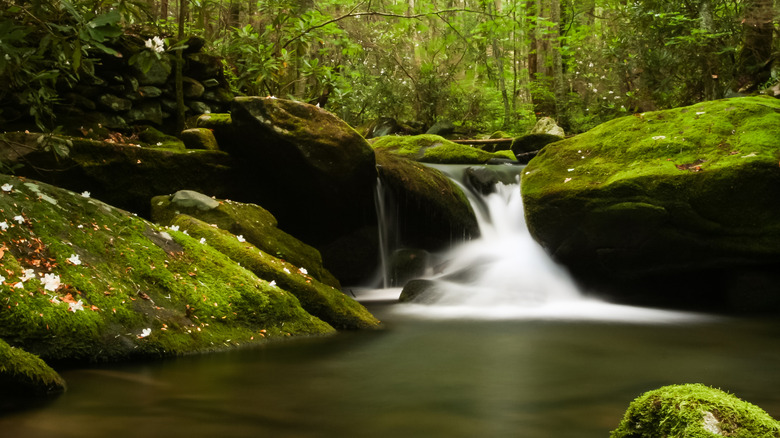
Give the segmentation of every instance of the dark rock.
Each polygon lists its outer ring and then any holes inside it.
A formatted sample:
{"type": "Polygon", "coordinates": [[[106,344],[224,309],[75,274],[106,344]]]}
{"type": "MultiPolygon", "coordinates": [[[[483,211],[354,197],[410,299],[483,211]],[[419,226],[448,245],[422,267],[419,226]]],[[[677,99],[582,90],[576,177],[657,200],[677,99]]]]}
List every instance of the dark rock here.
{"type": "Polygon", "coordinates": [[[105,108],[110,110],[114,112],[121,112],[126,111],[132,108],[132,102],[127,99],[120,98],[111,94],[104,94],[99,97],[99,101],[105,108]]]}
{"type": "Polygon", "coordinates": [[[183,77],[183,89],[184,97],[188,99],[197,99],[201,97],[205,91],[205,87],[201,83],[195,79],[188,77],[183,77]]]}
{"type": "Polygon", "coordinates": [[[511,149],[515,154],[516,156],[521,154],[540,150],[546,145],[563,139],[563,137],[549,134],[529,134],[516,138],[511,145],[511,149]]]}
{"type": "Polygon", "coordinates": [[[207,88],[212,88],[216,87],[220,84],[218,80],[214,78],[209,78],[202,81],[203,86],[207,88]]]}
{"type": "Polygon", "coordinates": [[[206,90],[203,95],[203,99],[209,101],[220,103],[229,103],[233,101],[234,95],[228,90],[224,88],[216,88],[214,89],[206,90]]]}
{"type": "Polygon", "coordinates": [[[138,87],[138,92],[142,97],[147,98],[156,98],[162,96],[162,90],[155,86],[149,85],[145,85],[147,86],[142,86],[138,87]]]}
{"type": "Polygon", "coordinates": [[[173,68],[173,62],[170,55],[165,54],[159,58],[154,57],[148,70],[142,69],[138,64],[134,64],[132,67],[137,78],[142,85],[162,85],[166,83],[171,75],[173,68]]]}
{"type": "Polygon", "coordinates": [[[223,75],[223,66],[220,58],[215,56],[202,53],[194,53],[186,57],[186,75],[198,80],[205,80],[211,78],[215,78],[220,79],[223,75]]]}
{"type": "Polygon", "coordinates": [[[187,106],[188,106],[190,110],[196,114],[208,114],[212,112],[211,107],[207,104],[203,102],[197,101],[190,101],[187,106]]]}
{"type": "Polygon", "coordinates": [[[389,273],[390,286],[400,286],[405,285],[410,280],[421,277],[425,274],[429,264],[430,255],[426,250],[403,248],[394,251],[389,260],[389,273]]]}
{"type": "Polygon", "coordinates": [[[464,172],[464,183],[480,193],[487,195],[496,191],[496,185],[500,182],[504,184],[512,184],[517,183],[517,171],[502,172],[495,168],[483,167],[468,167],[464,172]]]}
{"type": "Polygon", "coordinates": [[[96,105],[94,101],[80,94],[76,93],[67,93],[65,96],[66,99],[74,103],[78,107],[85,110],[92,111],[96,110],[96,105]]]}
{"type": "Polygon", "coordinates": [[[381,117],[369,125],[365,132],[364,137],[368,139],[389,135],[405,133],[402,127],[394,118],[386,117],[381,117]]]}
{"type": "Polygon", "coordinates": [[[455,125],[448,121],[441,121],[436,123],[427,130],[425,134],[437,135],[443,137],[453,134],[455,131],[455,125]]]}
{"type": "Polygon", "coordinates": [[[408,281],[403,288],[399,298],[399,302],[409,303],[412,302],[419,304],[434,303],[441,297],[442,292],[438,283],[432,280],[420,279],[408,281]]]}
{"type": "Polygon", "coordinates": [[[132,123],[152,123],[158,125],[162,125],[163,119],[161,107],[160,103],[155,101],[147,101],[138,104],[124,114],[128,121],[132,123]]]}

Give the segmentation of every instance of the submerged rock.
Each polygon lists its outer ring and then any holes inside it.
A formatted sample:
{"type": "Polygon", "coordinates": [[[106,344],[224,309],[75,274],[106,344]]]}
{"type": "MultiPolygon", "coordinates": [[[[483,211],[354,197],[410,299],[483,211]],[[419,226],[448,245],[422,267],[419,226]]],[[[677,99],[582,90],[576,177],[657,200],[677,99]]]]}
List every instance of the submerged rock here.
{"type": "Polygon", "coordinates": [[[501,151],[494,153],[488,152],[466,145],[454,143],[437,135],[425,134],[416,136],[387,136],[379,138],[373,141],[372,146],[375,150],[381,150],[410,159],[425,163],[446,164],[484,164],[494,160],[516,160],[511,151],[501,151]]]}
{"type": "Polygon", "coordinates": [[[672,385],[647,392],[632,402],[618,428],[610,433],[610,438],[619,438],[692,437],[711,437],[724,436],[745,438],[774,437],[780,436],[780,424],[760,408],[723,391],[698,384],[672,385]]]}
{"type": "Polygon", "coordinates": [[[579,136],[547,145],[525,169],[521,187],[530,233],[552,256],[570,268],[579,279],[621,300],[702,308],[727,306],[731,309],[760,310],[780,310],[780,295],[776,291],[780,261],[780,175],[778,164],[780,129],[780,101],[767,97],[748,97],[706,102],[689,107],[635,115],[607,122],[579,136]]]}
{"type": "Polygon", "coordinates": [[[305,311],[291,293],[254,275],[203,240],[194,239],[183,232],[162,228],[82,194],[77,194],[34,181],[0,175],[0,225],[2,281],[0,285],[0,299],[7,304],[0,308],[0,339],[49,361],[66,362],[101,362],[132,358],[169,356],[229,348],[270,338],[332,333],[334,328],[305,311]]]}

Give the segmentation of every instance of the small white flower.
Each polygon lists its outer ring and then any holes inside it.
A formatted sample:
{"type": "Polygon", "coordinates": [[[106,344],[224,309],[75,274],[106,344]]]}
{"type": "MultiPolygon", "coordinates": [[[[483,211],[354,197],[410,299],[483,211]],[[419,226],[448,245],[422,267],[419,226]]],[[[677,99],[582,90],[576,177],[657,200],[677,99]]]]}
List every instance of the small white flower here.
{"type": "Polygon", "coordinates": [[[696,112],[696,115],[702,115],[706,113],[703,111],[699,112],[696,112]]]}
{"type": "Polygon", "coordinates": [[[52,297],[50,301],[54,304],[61,304],[61,302],[58,298],[57,296],[53,296],[49,295],[52,297]]]}
{"type": "Polygon", "coordinates": [[[21,278],[20,276],[20,281],[23,282],[27,281],[33,278],[35,278],[35,273],[33,269],[25,269],[21,278]]]}
{"type": "Polygon", "coordinates": [[[69,310],[75,313],[77,311],[84,311],[82,299],[77,302],[75,303],[69,303],[69,310]]]}
{"type": "Polygon", "coordinates": [[[182,233],[186,235],[189,235],[187,230],[183,230],[182,233]]]}
{"type": "Polygon", "coordinates": [[[655,136],[651,138],[654,140],[657,140],[666,139],[666,136],[660,135],[659,136],[655,136]]]}
{"type": "Polygon", "coordinates": [[[164,42],[160,37],[156,36],[152,38],[145,41],[145,47],[150,49],[157,53],[161,53],[165,51],[164,42]]]}
{"type": "Polygon", "coordinates": [[[289,269],[285,267],[283,270],[285,273],[289,274],[291,273],[289,269]]]}
{"type": "Polygon", "coordinates": [[[157,141],[156,146],[162,146],[163,145],[162,142],[158,142],[157,141]]]}
{"type": "Polygon", "coordinates": [[[6,280],[6,278],[4,276],[0,275],[0,283],[5,282],[6,280]]]}
{"type": "Polygon", "coordinates": [[[273,280],[268,284],[272,287],[275,287],[276,285],[276,284],[275,280],[273,280]]]}
{"type": "Polygon", "coordinates": [[[19,224],[23,224],[25,220],[23,216],[19,215],[15,216],[14,216],[13,220],[14,220],[19,224]]]}
{"type": "Polygon", "coordinates": [[[567,183],[573,179],[571,178],[566,178],[564,181],[564,183],[567,183]]]}
{"type": "Polygon", "coordinates": [[[85,198],[90,198],[91,194],[89,191],[85,191],[81,193],[81,196],[85,198]]]}
{"type": "Polygon", "coordinates": [[[70,254],[72,255],[66,260],[68,261],[74,265],[79,265],[82,263],[79,258],[79,255],[74,254],[70,254]]]}
{"type": "Polygon", "coordinates": [[[143,329],[141,334],[137,336],[140,338],[143,338],[148,337],[151,333],[152,329],[150,328],[145,328],[147,329],[143,329]]]}
{"type": "Polygon", "coordinates": [[[15,288],[19,288],[20,289],[24,287],[23,281],[22,283],[21,281],[16,283],[12,286],[15,288]]]}
{"type": "Polygon", "coordinates": [[[202,244],[205,244],[206,242],[206,238],[204,237],[202,237],[199,242],[202,244]]]}
{"type": "Polygon", "coordinates": [[[9,54],[5,54],[5,56],[4,57],[6,61],[11,61],[11,58],[9,54]]]}
{"type": "Polygon", "coordinates": [[[59,276],[54,274],[45,274],[44,278],[39,281],[44,285],[44,289],[50,291],[54,291],[58,289],[61,285],[61,281],[59,276]]]}
{"type": "Polygon", "coordinates": [[[81,225],[80,223],[77,227],[78,229],[82,229],[83,227],[82,223],[81,225]]]}
{"type": "Polygon", "coordinates": [[[242,236],[244,235],[240,235],[236,236],[238,241],[241,242],[246,242],[246,239],[242,236]]]}
{"type": "Polygon", "coordinates": [[[6,221],[2,221],[1,223],[0,221],[0,230],[4,231],[8,229],[8,223],[6,221]]]}
{"type": "Polygon", "coordinates": [[[575,170],[574,168],[570,168],[566,170],[569,172],[571,172],[575,170]]]}
{"type": "Polygon", "coordinates": [[[13,190],[13,185],[7,183],[0,186],[0,188],[5,192],[9,192],[13,190]]]}
{"type": "Polygon", "coordinates": [[[175,231],[179,231],[179,226],[177,225],[173,225],[169,227],[170,230],[175,231]]]}
{"type": "Polygon", "coordinates": [[[304,275],[307,275],[308,273],[308,271],[304,268],[300,267],[302,268],[299,268],[299,272],[304,275]]]}

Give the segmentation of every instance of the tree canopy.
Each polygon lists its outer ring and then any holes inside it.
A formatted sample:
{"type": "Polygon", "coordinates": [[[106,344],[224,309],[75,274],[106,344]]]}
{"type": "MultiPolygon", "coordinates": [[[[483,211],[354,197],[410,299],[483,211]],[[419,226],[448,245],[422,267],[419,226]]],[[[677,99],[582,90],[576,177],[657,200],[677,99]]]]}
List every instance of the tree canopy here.
{"type": "Polygon", "coordinates": [[[578,132],[622,114],[683,105],[766,89],[776,85],[777,8],[772,0],[686,0],[682,2],[606,0],[437,0],[426,2],[411,0],[267,0],[0,0],[0,95],[0,123],[31,116],[43,128],[56,127],[57,103],[63,90],[93,73],[102,56],[119,56],[113,42],[124,33],[162,39],[164,50],[181,52],[186,38],[195,35],[206,41],[206,50],[222,57],[230,86],[239,94],[283,97],[320,104],[355,126],[383,116],[426,127],[444,119],[472,132],[501,130],[522,132],[540,116],[552,116],[569,131],[578,132]]]}

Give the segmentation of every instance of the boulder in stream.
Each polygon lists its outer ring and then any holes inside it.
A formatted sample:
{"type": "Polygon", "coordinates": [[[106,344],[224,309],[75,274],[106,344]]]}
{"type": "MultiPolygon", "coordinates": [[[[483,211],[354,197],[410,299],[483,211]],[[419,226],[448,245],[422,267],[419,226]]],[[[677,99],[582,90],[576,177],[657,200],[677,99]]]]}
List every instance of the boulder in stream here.
{"type": "Polygon", "coordinates": [[[778,163],[780,144],[780,100],[768,97],[745,97],[706,102],[683,108],[638,114],[604,123],[581,135],[547,145],[525,168],[521,188],[530,234],[557,260],[566,265],[583,283],[618,300],[689,308],[774,311],[780,310],[780,298],[776,286],[780,269],[780,169],[778,163]]]}
{"type": "Polygon", "coordinates": [[[435,164],[484,164],[493,161],[515,161],[515,156],[511,151],[487,152],[483,150],[466,145],[455,143],[437,135],[424,134],[415,136],[387,136],[378,138],[372,142],[372,147],[376,150],[381,150],[416,161],[435,164]]]}

